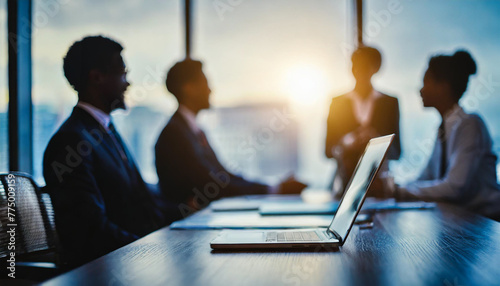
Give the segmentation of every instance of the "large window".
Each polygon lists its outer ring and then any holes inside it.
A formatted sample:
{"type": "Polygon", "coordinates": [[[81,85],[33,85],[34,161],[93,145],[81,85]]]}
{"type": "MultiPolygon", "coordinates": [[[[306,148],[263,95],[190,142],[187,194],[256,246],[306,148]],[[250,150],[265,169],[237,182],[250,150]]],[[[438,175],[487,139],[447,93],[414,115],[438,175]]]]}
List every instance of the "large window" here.
{"type": "MultiPolygon", "coordinates": [[[[318,187],[327,187],[331,179],[335,164],[324,156],[325,126],[331,98],[351,90],[354,83],[350,70],[350,56],[353,36],[352,1],[303,0],[205,1],[193,1],[193,57],[202,60],[212,89],[212,109],[201,114],[199,121],[205,128],[221,160],[229,169],[253,179],[276,181],[291,173],[296,173],[300,179],[318,187]],[[270,127],[276,116],[286,123],[282,132],[270,127]]],[[[33,1],[33,92],[34,114],[34,176],[41,184],[43,152],[51,136],[68,116],[78,97],[65,80],[62,69],[62,58],[71,44],[86,35],[103,34],[118,40],[125,48],[123,55],[130,71],[129,80],[132,84],[126,96],[129,110],[114,113],[114,121],[134,155],[144,178],[153,184],[157,180],[154,162],[154,145],[158,135],[178,104],[163,86],[166,72],[173,63],[184,58],[183,1],[90,1],[77,0],[73,1],[33,1]]],[[[467,110],[481,113],[494,139],[496,153],[500,152],[500,118],[498,114],[500,73],[494,64],[500,60],[495,49],[500,43],[497,33],[500,28],[500,4],[496,1],[402,1],[364,1],[364,39],[366,44],[380,48],[383,54],[382,70],[374,78],[375,88],[398,97],[400,102],[403,157],[390,166],[399,181],[415,177],[426,161],[432,146],[426,143],[434,138],[440,120],[434,111],[422,109],[418,93],[429,56],[439,52],[451,53],[458,48],[467,48],[477,60],[479,72],[472,80],[462,103],[467,110]]],[[[0,155],[7,155],[6,87],[0,79],[0,117],[0,136],[0,155]]],[[[6,78],[6,53],[0,56],[0,77],[6,78]]],[[[6,25],[5,0],[0,10],[0,25],[6,25]]],[[[0,168],[6,168],[6,160],[2,157],[0,168]]]]}
{"type": "Polygon", "coordinates": [[[398,97],[400,102],[403,155],[401,160],[393,166],[394,174],[401,180],[410,179],[417,175],[430,155],[431,143],[435,138],[440,119],[436,111],[423,108],[419,94],[424,73],[430,57],[437,53],[452,53],[459,48],[464,48],[470,51],[478,66],[478,73],[471,80],[467,91],[460,103],[467,111],[480,113],[487,125],[495,143],[495,152],[500,154],[500,115],[498,111],[500,104],[500,83],[500,71],[497,64],[500,60],[498,49],[500,42],[498,35],[500,28],[500,2],[494,0],[484,1],[453,1],[449,0],[431,1],[402,1],[365,1],[365,14],[364,37],[367,44],[381,49],[384,59],[383,66],[376,78],[375,85],[380,90],[398,97]]]}
{"type": "Polygon", "coordinates": [[[1,0],[0,3],[0,75],[0,172],[4,172],[8,171],[8,166],[9,162],[8,158],[8,83],[8,78],[7,74],[8,68],[7,60],[8,56],[7,24],[7,0],[1,0]]]}
{"type": "MultiPolygon", "coordinates": [[[[345,53],[349,48],[346,27],[347,1],[318,0],[314,1],[260,1],[194,1],[193,14],[193,56],[203,61],[211,84],[213,109],[200,116],[200,123],[205,126],[221,159],[229,168],[250,178],[275,181],[293,172],[298,173],[299,178],[318,185],[327,186],[331,178],[334,165],[323,156],[326,118],[331,97],[347,90],[351,85],[345,53]],[[284,131],[268,130],[276,116],[286,122],[284,131]],[[241,153],[242,150],[252,152],[250,157],[241,153]],[[239,148],[246,143],[249,148],[239,148]]],[[[160,131],[176,107],[176,102],[164,87],[165,73],[174,62],[183,58],[183,1],[82,1],[34,1],[34,14],[35,30],[33,40],[34,161],[35,177],[43,182],[41,170],[44,150],[51,136],[70,113],[78,98],[66,81],[62,71],[62,58],[71,43],[89,34],[106,34],[118,40],[125,46],[124,56],[130,72],[129,79],[133,84],[128,93],[129,111],[115,113],[114,121],[130,147],[146,180],[153,183],[157,181],[153,148],[160,131]]]]}
{"type": "Polygon", "coordinates": [[[207,132],[221,160],[227,167],[252,179],[275,181],[295,172],[300,179],[319,187],[327,187],[332,177],[334,164],[324,156],[324,145],[327,115],[331,98],[348,90],[352,84],[345,55],[350,46],[346,29],[347,16],[350,12],[349,1],[318,0],[314,1],[282,0],[272,1],[263,0],[249,1],[195,1],[193,56],[202,60],[212,89],[212,105],[225,108],[215,108],[201,116],[200,121],[206,125],[207,132]],[[285,117],[283,131],[279,128],[272,129],[272,123],[280,113],[285,117]]]}
{"type": "Polygon", "coordinates": [[[183,57],[183,34],[181,1],[164,1],[160,0],[150,1],[133,0],[119,1],[93,1],[76,0],[72,1],[33,1],[33,93],[34,115],[34,175],[38,182],[43,183],[42,168],[43,153],[50,138],[64,120],[68,117],[77,101],[77,95],[67,82],[63,74],[62,59],[72,43],[88,35],[102,34],[120,42],[125,48],[122,54],[129,70],[128,79],[131,84],[126,95],[128,110],[115,112],[113,116],[115,124],[130,148],[145,179],[153,183],[157,180],[154,165],[154,147],[158,134],[176,107],[176,102],[167,94],[164,84],[166,68],[183,57]]]}

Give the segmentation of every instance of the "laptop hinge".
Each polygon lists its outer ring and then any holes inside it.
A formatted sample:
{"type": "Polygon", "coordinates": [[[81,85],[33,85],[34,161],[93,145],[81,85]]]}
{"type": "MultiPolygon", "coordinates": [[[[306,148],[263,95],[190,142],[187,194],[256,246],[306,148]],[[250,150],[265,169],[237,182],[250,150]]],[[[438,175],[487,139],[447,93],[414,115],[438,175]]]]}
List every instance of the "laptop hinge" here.
{"type": "Polygon", "coordinates": [[[330,230],[328,227],[327,232],[328,233],[329,233],[333,235],[336,239],[338,239],[340,244],[342,244],[343,243],[342,238],[338,233],[333,230],[330,230]]]}

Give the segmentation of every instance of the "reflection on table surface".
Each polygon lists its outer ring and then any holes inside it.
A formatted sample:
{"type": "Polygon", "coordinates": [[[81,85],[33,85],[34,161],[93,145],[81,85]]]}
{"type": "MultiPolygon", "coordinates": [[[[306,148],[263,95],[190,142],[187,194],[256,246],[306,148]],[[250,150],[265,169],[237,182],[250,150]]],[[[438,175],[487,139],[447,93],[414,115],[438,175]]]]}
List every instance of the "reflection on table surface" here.
{"type": "MultiPolygon", "coordinates": [[[[374,213],[373,218],[374,228],[364,229],[354,226],[344,245],[337,252],[319,249],[312,251],[247,251],[217,252],[211,250],[209,243],[219,234],[219,230],[175,230],[164,228],[79,268],[48,281],[45,285],[157,285],[161,284],[176,285],[216,285],[227,284],[250,285],[457,285],[497,285],[500,272],[496,262],[500,260],[500,224],[496,222],[448,205],[439,204],[436,208],[417,210],[394,210],[374,213]]],[[[222,213],[221,216],[231,216],[235,212],[222,213]]]]}

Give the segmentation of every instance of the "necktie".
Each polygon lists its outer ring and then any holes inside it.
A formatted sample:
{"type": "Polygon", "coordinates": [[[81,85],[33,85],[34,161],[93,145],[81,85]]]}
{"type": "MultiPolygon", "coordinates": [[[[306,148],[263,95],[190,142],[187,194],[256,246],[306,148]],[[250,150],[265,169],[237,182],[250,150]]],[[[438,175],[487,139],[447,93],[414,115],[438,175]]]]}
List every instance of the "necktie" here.
{"type": "Polygon", "coordinates": [[[201,146],[208,152],[211,156],[216,157],[215,153],[211,147],[204,132],[201,130],[200,129],[197,133],[197,136],[201,146]]]}
{"type": "Polygon", "coordinates": [[[199,130],[196,134],[200,143],[201,146],[205,149],[206,153],[211,159],[213,164],[219,168],[219,169],[224,170],[225,169],[219,161],[214,151],[210,145],[205,134],[202,130],[199,130]]]}
{"type": "Polygon", "coordinates": [[[128,164],[128,158],[126,154],[125,148],[123,142],[120,137],[112,122],[110,122],[110,123],[108,126],[109,130],[109,134],[119,153],[124,162],[128,164]]]}
{"type": "Polygon", "coordinates": [[[204,147],[210,147],[208,143],[207,137],[206,137],[205,133],[201,130],[200,129],[197,133],[198,137],[199,140],[201,145],[204,147]]]}
{"type": "Polygon", "coordinates": [[[447,162],[446,155],[446,141],[445,126],[444,119],[438,130],[438,140],[440,141],[441,147],[441,151],[440,170],[440,178],[444,178],[446,171],[446,160],[447,162]]]}
{"type": "Polygon", "coordinates": [[[142,182],[142,178],[132,158],[128,158],[125,144],[118,133],[112,122],[108,126],[110,136],[113,142],[125,164],[127,173],[129,174],[131,181],[135,183],[137,187],[133,189],[137,192],[137,202],[141,203],[144,207],[144,210],[148,215],[151,220],[150,222],[145,222],[143,226],[146,230],[146,233],[157,229],[159,225],[163,224],[161,221],[162,217],[161,213],[154,207],[154,203],[147,190],[147,186],[141,193],[139,186],[136,182],[142,182]]]}

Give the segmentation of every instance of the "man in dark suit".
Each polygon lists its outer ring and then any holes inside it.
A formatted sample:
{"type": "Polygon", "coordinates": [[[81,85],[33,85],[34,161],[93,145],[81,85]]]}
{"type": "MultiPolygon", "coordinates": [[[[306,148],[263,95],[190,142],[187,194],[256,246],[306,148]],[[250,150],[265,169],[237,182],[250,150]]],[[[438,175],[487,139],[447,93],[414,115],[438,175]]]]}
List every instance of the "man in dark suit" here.
{"type": "Polygon", "coordinates": [[[43,170],[47,189],[51,196],[55,210],[57,229],[62,246],[62,256],[70,268],[83,264],[129,243],[155,230],[164,224],[162,215],[157,209],[146,185],[141,176],[131,155],[114,127],[110,117],[110,112],[118,108],[125,109],[124,93],[129,85],[126,78],[127,70],[120,54],[123,48],[120,44],[108,38],[95,36],[85,38],[73,44],[64,59],[64,72],[68,81],[78,93],[78,103],[69,117],[51,139],[44,154],[43,170]]]}
{"type": "Polygon", "coordinates": [[[177,63],[169,70],[166,81],[167,88],[175,97],[179,103],[179,107],[161,133],[155,147],[156,155],[156,164],[160,189],[167,200],[178,205],[180,214],[184,216],[207,205],[211,201],[223,197],[250,194],[283,193],[298,193],[306,186],[291,178],[274,187],[249,181],[226,170],[221,164],[210,146],[204,133],[198,126],[196,122],[196,116],[199,111],[210,107],[209,99],[211,91],[206,78],[202,70],[202,63],[194,60],[185,60],[177,63]]]}
{"type": "MultiPolygon", "coordinates": [[[[352,73],[356,80],[356,84],[353,90],[346,94],[333,98],[327,122],[327,131],[325,149],[325,153],[328,158],[334,158],[337,163],[335,181],[340,183],[334,188],[337,196],[340,197],[352,175],[359,159],[369,140],[375,137],[395,133],[396,137],[388,154],[388,159],[399,159],[401,152],[399,132],[399,108],[397,99],[377,91],[373,87],[371,81],[373,75],[380,69],[382,60],[380,52],[373,47],[362,46],[355,51],[352,56],[352,73]]],[[[370,194],[375,196],[374,189],[381,184],[375,184],[370,194]]]]}

